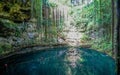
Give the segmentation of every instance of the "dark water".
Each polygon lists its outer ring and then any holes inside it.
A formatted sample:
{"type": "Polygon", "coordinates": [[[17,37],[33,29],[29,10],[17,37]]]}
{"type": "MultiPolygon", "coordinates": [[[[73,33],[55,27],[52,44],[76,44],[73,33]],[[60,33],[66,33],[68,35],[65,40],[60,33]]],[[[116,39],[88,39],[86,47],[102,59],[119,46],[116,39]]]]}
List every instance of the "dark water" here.
{"type": "Polygon", "coordinates": [[[0,72],[1,73],[0,75],[116,75],[115,70],[115,61],[110,57],[106,55],[93,50],[78,48],[66,48],[63,47],[59,48],[54,48],[41,51],[38,51],[33,53],[29,53],[22,55],[18,55],[10,57],[4,60],[1,65],[0,72]],[[6,64],[7,62],[7,66],[6,64]]]}

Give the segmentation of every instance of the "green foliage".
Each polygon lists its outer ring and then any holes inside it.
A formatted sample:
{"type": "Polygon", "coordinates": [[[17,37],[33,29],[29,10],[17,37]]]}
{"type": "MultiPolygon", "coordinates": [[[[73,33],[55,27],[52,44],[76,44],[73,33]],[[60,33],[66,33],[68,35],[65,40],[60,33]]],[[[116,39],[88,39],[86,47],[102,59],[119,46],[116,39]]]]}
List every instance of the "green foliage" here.
{"type": "Polygon", "coordinates": [[[0,26],[1,24],[0,29],[0,36],[4,37],[3,36],[5,37],[10,36],[16,35],[16,33],[18,37],[20,35],[20,31],[18,29],[18,25],[11,21],[4,19],[0,19],[0,26]]]}
{"type": "Polygon", "coordinates": [[[81,39],[83,41],[88,41],[89,42],[91,40],[89,36],[84,34],[81,39]]]}
{"type": "Polygon", "coordinates": [[[94,21],[90,21],[92,22],[89,22],[87,26],[87,30],[88,32],[92,30],[94,29],[92,28],[97,29],[98,27],[99,26],[95,25],[94,21]]]}
{"type": "Polygon", "coordinates": [[[2,42],[0,42],[0,54],[4,54],[9,52],[12,51],[13,48],[11,44],[2,42]]]}
{"type": "MultiPolygon", "coordinates": [[[[17,4],[14,4],[10,9],[9,15],[10,14],[11,15],[11,19],[20,21],[24,21],[24,20],[29,18],[31,16],[28,16],[29,12],[28,14],[23,14],[23,12],[21,10],[21,6],[17,4]]],[[[22,8],[22,10],[26,11],[30,9],[28,9],[22,8]]]]}
{"type": "MultiPolygon", "coordinates": [[[[7,1],[8,2],[4,1],[1,1],[0,4],[0,16],[1,18],[5,18],[6,20],[6,18],[14,21],[15,22],[21,22],[25,20],[28,20],[30,17],[29,13],[30,15],[30,8],[29,10],[30,6],[25,7],[21,5],[21,2],[17,3],[18,2],[14,3],[7,1]]],[[[28,1],[28,3],[29,3],[29,2],[28,1]]]]}
{"type": "Polygon", "coordinates": [[[58,6],[58,2],[57,4],[56,2],[52,0],[48,0],[48,3],[50,7],[54,7],[53,8],[58,6]]]}
{"type": "Polygon", "coordinates": [[[112,13],[111,4],[111,0],[108,1],[104,0],[95,0],[90,4],[89,4],[86,6],[81,10],[78,10],[80,9],[76,7],[71,14],[74,16],[74,20],[76,24],[76,25],[78,28],[81,27],[82,24],[85,23],[86,23],[86,27],[87,27],[86,31],[81,40],[85,42],[87,42],[91,43],[92,48],[91,46],[91,48],[104,52],[108,54],[111,54],[112,50],[112,45],[111,34],[112,36],[111,31],[111,21],[112,23],[111,19],[112,13]],[[99,39],[98,36],[99,35],[95,35],[93,36],[97,38],[93,40],[89,38],[93,38],[91,36],[93,32],[94,30],[94,33],[99,34],[100,34],[99,39]],[[102,34],[101,29],[104,29],[103,35],[101,35],[102,34]],[[77,12],[74,12],[75,11],[77,12]]]}
{"type": "Polygon", "coordinates": [[[3,8],[3,4],[1,2],[0,4],[0,12],[2,12],[3,8]]]}
{"type": "Polygon", "coordinates": [[[12,12],[16,12],[20,10],[20,6],[18,4],[14,4],[11,8],[10,10],[10,14],[12,12]]]}
{"type": "MultiPolygon", "coordinates": [[[[110,51],[112,46],[111,38],[108,38],[110,37],[111,33],[111,11],[112,13],[110,6],[111,8],[111,0],[108,1],[104,0],[93,0],[93,2],[89,4],[88,4],[81,9],[80,5],[76,6],[72,6],[70,0],[32,0],[30,5],[30,0],[27,0],[27,5],[17,0],[14,0],[15,2],[12,1],[12,3],[8,1],[6,4],[3,0],[3,2],[0,2],[0,17],[2,12],[3,13],[4,13],[2,16],[5,16],[6,19],[6,16],[4,15],[7,14],[7,19],[13,20],[14,21],[18,21],[22,22],[30,18],[31,17],[31,18],[35,18],[36,21],[37,19],[37,26],[38,30],[35,31],[40,31],[41,37],[42,39],[39,40],[47,41],[47,42],[52,39],[57,39],[58,34],[60,34],[64,28],[62,27],[64,24],[64,16],[59,14],[58,15],[58,8],[56,7],[63,5],[67,6],[68,7],[72,9],[68,12],[68,16],[72,17],[72,22],[70,22],[70,24],[75,25],[78,29],[79,31],[83,29],[84,29],[84,32],[82,32],[87,34],[84,34],[81,40],[85,42],[91,42],[92,46],[92,48],[105,52],[110,51]],[[103,29],[105,30],[104,35],[94,40],[91,40],[91,36],[89,36],[93,33],[91,31],[97,30],[98,31],[101,29],[103,29]],[[56,15],[52,13],[54,12],[52,11],[56,11],[53,13],[57,13],[56,15]],[[30,10],[31,12],[32,17],[30,16],[30,10]],[[106,38],[106,35],[108,35],[109,37],[106,38]],[[3,9],[5,8],[9,9],[7,10],[3,9]],[[55,18],[59,16],[61,18],[55,18]],[[86,33],[89,32],[89,35],[86,33]],[[30,7],[31,9],[31,10],[29,9],[30,7]],[[55,9],[57,10],[54,10],[55,9]]],[[[4,32],[3,34],[8,35],[8,33],[11,35],[19,36],[21,31],[19,31],[16,24],[7,20],[0,20],[0,22],[3,26],[3,30],[0,30],[4,32]]],[[[3,48],[7,49],[12,47],[9,45],[5,45],[5,48],[1,43],[0,51],[3,51],[3,48]]],[[[61,11],[59,13],[66,13],[62,11],[61,11]]],[[[96,32],[98,34],[100,34],[100,32],[96,32]]],[[[62,36],[64,36],[63,34],[62,36]]],[[[95,37],[97,37],[96,35],[95,37]]]]}
{"type": "Polygon", "coordinates": [[[5,27],[12,29],[16,29],[17,28],[17,24],[16,24],[13,22],[6,19],[0,19],[0,20],[3,24],[5,27]]]}
{"type": "Polygon", "coordinates": [[[88,23],[93,20],[95,20],[93,21],[99,25],[105,26],[106,24],[106,26],[110,24],[111,23],[111,19],[112,11],[110,7],[111,7],[111,0],[108,1],[104,0],[94,0],[94,2],[93,2],[87,6],[83,8],[83,10],[81,12],[83,17],[84,17],[88,18],[87,22],[88,20],[88,23]]]}
{"type": "Polygon", "coordinates": [[[97,39],[93,41],[92,41],[91,45],[92,43],[92,47],[91,48],[98,50],[102,52],[104,52],[110,55],[113,53],[111,53],[112,51],[112,42],[111,41],[107,41],[107,39],[101,38],[103,39],[99,38],[101,39],[97,39]]]}
{"type": "Polygon", "coordinates": [[[58,5],[54,3],[50,3],[48,4],[52,7],[57,7],[58,5]]]}

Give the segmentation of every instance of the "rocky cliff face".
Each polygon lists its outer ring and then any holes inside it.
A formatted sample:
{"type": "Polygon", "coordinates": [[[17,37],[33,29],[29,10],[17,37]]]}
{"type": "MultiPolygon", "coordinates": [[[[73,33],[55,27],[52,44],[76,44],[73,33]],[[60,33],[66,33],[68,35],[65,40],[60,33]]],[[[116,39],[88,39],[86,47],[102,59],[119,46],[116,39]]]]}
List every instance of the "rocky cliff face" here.
{"type": "Polygon", "coordinates": [[[35,30],[36,30],[36,25],[34,23],[28,22],[19,23],[15,23],[9,20],[5,19],[0,19],[0,25],[1,23],[0,27],[1,25],[0,29],[1,27],[0,32],[0,50],[3,54],[5,51],[5,53],[10,51],[15,48],[18,47],[34,43],[37,43],[36,40],[39,35],[38,34],[35,30]]]}
{"type": "Polygon", "coordinates": [[[64,40],[58,37],[57,40],[59,41],[55,42],[57,41],[51,41],[51,43],[49,42],[47,42],[43,39],[45,38],[41,32],[40,33],[37,27],[37,25],[35,21],[24,22],[20,23],[15,23],[7,19],[0,19],[1,26],[0,29],[1,27],[0,34],[0,53],[4,53],[2,54],[7,53],[13,51],[14,51],[14,49],[22,47],[29,46],[34,45],[32,46],[37,45],[45,45],[60,44],[65,44],[64,40]]]}

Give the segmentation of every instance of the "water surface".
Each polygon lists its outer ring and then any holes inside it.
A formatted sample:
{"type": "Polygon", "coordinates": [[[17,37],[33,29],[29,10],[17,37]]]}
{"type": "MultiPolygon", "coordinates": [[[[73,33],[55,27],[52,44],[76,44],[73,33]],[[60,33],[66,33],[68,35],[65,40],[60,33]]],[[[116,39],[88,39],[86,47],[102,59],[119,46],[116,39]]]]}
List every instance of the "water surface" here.
{"type": "Polygon", "coordinates": [[[81,48],[73,48],[59,47],[57,48],[52,48],[44,50],[31,53],[29,53],[22,55],[17,55],[7,58],[9,59],[4,60],[4,68],[0,68],[1,72],[1,74],[0,75],[116,75],[115,72],[115,62],[112,58],[105,54],[98,52],[94,50],[92,50],[81,48]]]}

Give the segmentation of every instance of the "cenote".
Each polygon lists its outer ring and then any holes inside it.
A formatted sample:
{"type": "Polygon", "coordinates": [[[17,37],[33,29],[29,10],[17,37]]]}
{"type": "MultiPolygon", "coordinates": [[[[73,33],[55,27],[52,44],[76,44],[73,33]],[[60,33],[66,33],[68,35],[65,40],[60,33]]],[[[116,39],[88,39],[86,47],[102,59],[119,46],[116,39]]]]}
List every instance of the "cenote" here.
{"type": "Polygon", "coordinates": [[[109,56],[105,54],[98,52],[94,50],[82,48],[78,48],[60,47],[56,47],[58,48],[53,48],[45,49],[38,51],[26,53],[27,54],[14,55],[7,58],[2,61],[1,60],[1,65],[0,70],[1,74],[0,75],[116,75],[115,68],[116,68],[114,59],[113,59],[109,56]]]}

